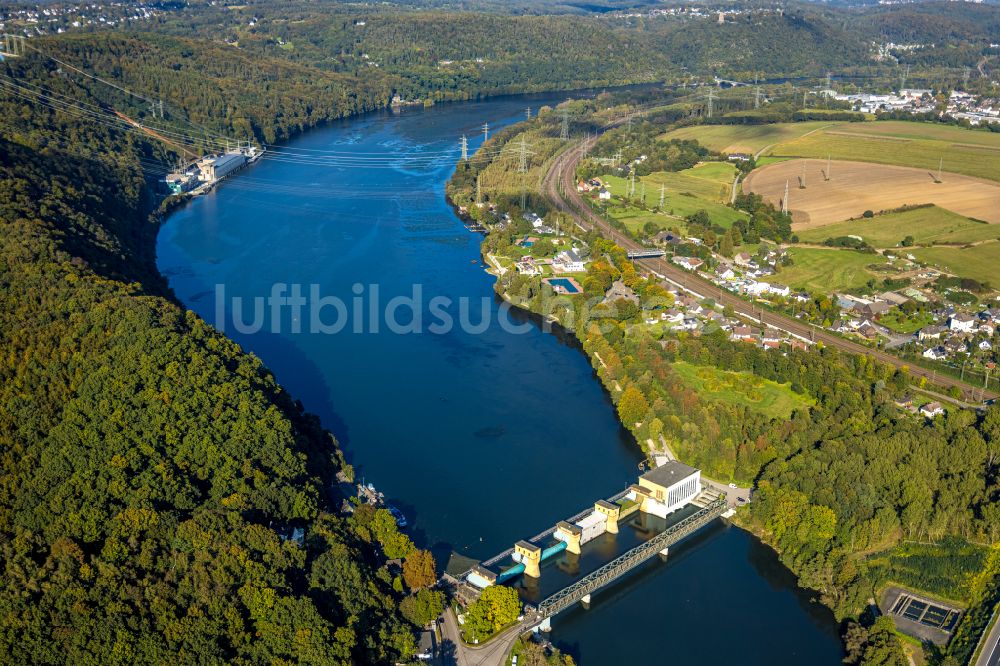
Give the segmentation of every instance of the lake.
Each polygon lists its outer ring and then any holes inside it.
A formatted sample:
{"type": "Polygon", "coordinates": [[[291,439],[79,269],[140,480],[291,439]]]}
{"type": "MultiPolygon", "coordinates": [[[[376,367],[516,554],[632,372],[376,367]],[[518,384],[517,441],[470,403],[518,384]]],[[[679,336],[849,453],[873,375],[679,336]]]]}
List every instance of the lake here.
{"type": "MultiPolygon", "coordinates": [[[[372,482],[407,515],[411,537],[442,559],[452,550],[483,559],[634,482],[642,456],[574,339],[541,329],[528,317],[508,310],[493,294],[493,278],[484,271],[479,252],[480,235],[467,232],[444,199],[444,185],[453,170],[461,135],[469,136],[470,152],[481,143],[483,122],[495,129],[523,118],[525,108],[557,103],[565,94],[523,96],[366,115],[310,131],[171,215],[158,238],[158,265],[180,301],[262,359],[283,386],[336,435],[359,478],[372,482]]],[[[672,550],[668,563],[652,563],[630,578],[595,595],[591,610],[572,610],[554,618],[551,639],[587,665],[625,659],[638,664],[733,658],[744,664],[838,664],[842,655],[833,617],[796,589],[793,577],[753,536],[720,522],[672,550]]]]}

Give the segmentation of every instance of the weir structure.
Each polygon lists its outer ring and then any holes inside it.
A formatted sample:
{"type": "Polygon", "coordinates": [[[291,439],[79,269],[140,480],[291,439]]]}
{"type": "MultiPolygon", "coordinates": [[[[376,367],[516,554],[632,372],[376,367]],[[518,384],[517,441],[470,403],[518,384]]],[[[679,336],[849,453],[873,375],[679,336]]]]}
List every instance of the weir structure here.
{"type": "Polygon", "coordinates": [[[470,568],[458,576],[460,597],[468,601],[476,598],[483,589],[492,585],[507,585],[518,591],[524,610],[518,628],[548,631],[553,616],[578,602],[589,608],[592,593],[620,578],[657,554],[666,557],[670,546],[691,535],[727,512],[725,494],[702,487],[699,470],[675,461],[671,461],[642,475],[635,484],[609,498],[596,501],[592,506],[529,539],[521,540],[508,549],[470,568]]]}

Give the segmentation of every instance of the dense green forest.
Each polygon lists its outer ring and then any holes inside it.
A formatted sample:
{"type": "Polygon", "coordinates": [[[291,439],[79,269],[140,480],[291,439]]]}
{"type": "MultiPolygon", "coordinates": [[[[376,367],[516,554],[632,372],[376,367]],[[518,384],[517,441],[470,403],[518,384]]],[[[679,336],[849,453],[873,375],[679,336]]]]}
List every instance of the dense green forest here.
{"type": "MultiPolygon", "coordinates": [[[[25,86],[41,86],[50,100],[64,94],[78,105],[64,112],[8,94],[0,95],[0,411],[0,649],[10,663],[130,664],[135,663],[388,663],[412,655],[414,624],[422,624],[429,609],[440,608],[439,593],[422,589],[434,580],[433,561],[396,530],[394,519],[384,510],[341,515],[333,478],[344,465],[335,441],[276,382],[260,362],[169,298],[154,267],[156,164],[172,156],[121,125],[84,121],[79,110],[109,103],[108,89],[39,56],[0,62],[0,74],[25,86]],[[405,558],[402,572],[387,569],[386,558],[405,558]],[[304,539],[290,539],[294,529],[303,529],[304,539]]],[[[58,56],[115,70],[132,83],[165,95],[174,109],[219,130],[233,130],[241,121],[260,136],[285,136],[311,124],[376,105],[328,77],[295,76],[294,64],[243,61],[179,39],[143,42],[110,34],[57,40],[58,56]],[[266,91],[251,95],[245,84],[269,79],[266,91]]]]}
{"type": "Polygon", "coordinates": [[[156,31],[215,40],[245,53],[285,59],[371,80],[397,75],[396,91],[406,98],[448,99],[480,94],[702,78],[715,74],[740,79],[810,76],[821,77],[829,71],[867,81],[880,77],[896,79],[901,63],[927,69],[910,73],[914,84],[936,67],[934,78],[960,80],[962,66],[974,67],[989,50],[990,39],[1000,27],[996,9],[952,2],[851,10],[794,2],[780,12],[769,6],[732,15],[720,26],[713,15],[639,16],[600,12],[597,4],[581,5],[598,11],[583,14],[570,3],[500,4],[488,2],[462,3],[461,7],[435,2],[431,12],[415,6],[348,6],[331,2],[279,2],[260,0],[242,4],[192,3],[179,13],[168,12],[158,20],[156,31]],[[900,51],[890,58],[875,59],[873,43],[923,44],[923,48],[900,51]]]}

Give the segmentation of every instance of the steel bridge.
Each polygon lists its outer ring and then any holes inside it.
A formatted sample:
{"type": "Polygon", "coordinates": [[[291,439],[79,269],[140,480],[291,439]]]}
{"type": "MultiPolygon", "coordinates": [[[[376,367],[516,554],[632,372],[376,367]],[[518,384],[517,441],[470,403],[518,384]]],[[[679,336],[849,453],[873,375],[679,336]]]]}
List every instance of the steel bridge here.
{"type": "Polygon", "coordinates": [[[625,553],[584,577],[543,600],[537,607],[525,606],[525,617],[535,623],[549,618],[582,600],[593,592],[624,575],[666,548],[697,531],[724,513],[728,507],[725,497],[720,497],[697,512],[685,518],[643,544],[625,553]]]}
{"type": "Polygon", "coordinates": [[[627,255],[629,259],[650,258],[663,257],[665,254],[664,250],[652,249],[647,250],[633,251],[628,251],[627,255]]]}

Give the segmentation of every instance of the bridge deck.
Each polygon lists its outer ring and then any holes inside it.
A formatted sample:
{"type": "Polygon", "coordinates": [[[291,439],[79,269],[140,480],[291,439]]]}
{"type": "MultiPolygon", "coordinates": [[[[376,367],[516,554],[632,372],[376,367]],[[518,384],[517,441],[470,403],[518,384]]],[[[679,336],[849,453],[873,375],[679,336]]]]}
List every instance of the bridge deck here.
{"type": "MultiPolygon", "coordinates": [[[[540,579],[519,576],[506,583],[517,590],[523,602],[535,604],[593,572],[623,554],[647,542],[670,527],[699,511],[700,507],[690,504],[662,519],[653,515],[635,512],[620,522],[618,534],[603,534],[584,544],[579,555],[563,552],[542,563],[540,579]]],[[[509,558],[502,563],[504,568],[514,563],[509,558]]],[[[498,570],[500,565],[496,565],[491,569],[498,570]]]]}
{"type": "Polygon", "coordinates": [[[531,605],[525,607],[525,622],[529,623],[550,617],[578,602],[585,596],[609,584],[632,571],[663,549],[689,536],[716,519],[727,509],[726,498],[721,497],[702,507],[695,504],[693,513],[672,524],[665,530],[655,535],[648,540],[560,590],[544,598],[537,606],[531,605]]]}

